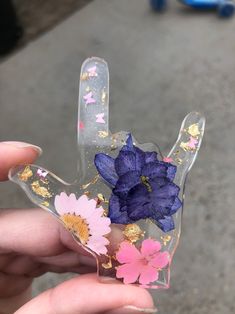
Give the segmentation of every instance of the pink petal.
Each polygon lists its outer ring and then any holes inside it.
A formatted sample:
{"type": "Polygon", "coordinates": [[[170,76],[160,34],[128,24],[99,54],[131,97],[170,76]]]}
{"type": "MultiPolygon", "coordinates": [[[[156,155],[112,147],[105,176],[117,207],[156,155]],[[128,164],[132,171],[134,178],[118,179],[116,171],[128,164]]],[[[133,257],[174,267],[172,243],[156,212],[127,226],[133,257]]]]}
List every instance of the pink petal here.
{"type": "Polygon", "coordinates": [[[148,284],[157,280],[158,278],[158,271],[154,268],[149,265],[146,265],[142,267],[140,276],[139,281],[140,284],[148,284]]]}
{"type": "Polygon", "coordinates": [[[94,236],[90,238],[87,244],[87,248],[88,247],[93,251],[99,255],[100,254],[105,254],[107,253],[107,249],[106,247],[109,243],[108,239],[104,237],[98,237],[94,236]]]}
{"type": "Polygon", "coordinates": [[[87,223],[89,224],[90,233],[93,234],[101,235],[105,235],[109,233],[110,233],[111,230],[110,227],[106,226],[103,226],[101,221],[101,223],[100,224],[100,222],[96,224],[87,223]]]}
{"type": "Polygon", "coordinates": [[[152,255],[157,252],[161,249],[161,245],[160,242],[152,240],[153,239],[147,239],[142,242],[141,252],[143,256],[147,256],[152,255]]]}
{"type": "Polygon", "coordinates": [[[110,221],[107,225],[105,221],[104,222],[101,216],[98,221],[97,219],[96,222],[92,221],[91,223],[90,219],[88,219],[89,227],[91,234],[102,235],[104,235],[110,233],[111,229],[109,226],[110,225],[110,221]]]}
{"type": "Polygon", "coordinates": [[[139,277],[141,265],[140,263],[131,263],[129,264],[125,264],[117,267],[116,277],[119,278],[123,278],[123,282],[126,284],[128,284],[135,283],[139,277]]]}
{"type": "Polygon", "coordinates": [[[67,201],[67,206],[69,210],[70,213],[74,213],[76,212],[77,202],[78,202],[74,193],[73,193],[69,195],[67,201]]]}
{"type": "Polygon", "coordinates": [[[167,266],[169,262],[170,258],[170,256],[168,252],[158,252],[153,259],[152,258],[149,264],[153,266],[154,267],[161,269],[167,266]]]}
{"type": "Polygon", "coordinates": [[[63,215],[70,212],[69,204],[69,198],[65,192],[63,192],[59,195],[56,195],[54,203],[56,210],[57,211],[59,215],[63,215]]]}
{"type": "Polygon", "coordinates": [[[84,218],[88,218],[92,214],[93,210],[93,207],[92,210],[87,196],[85,195],[83,195],[78,199],[77,204],[77,205],[75,213],[78,215],[79,215],[84,218]]]}
{"type": "Polygon", "coordinates": [[[118,262],[123,263],[129,263],[134,262],[140,259],[141,258],[141,254],[140,253],[135,246],[126,241],[125,241],[121,243],[119,250],[116,254],[116,259],[117,257],[118,262]]]}
{"type": "Polygon", "coordinates": [[[103,246],[107,245],[109,244],[109,240],[106,237],[93,235],[93,236],[90,237],[88,243],[92,245],[103,246]]]}

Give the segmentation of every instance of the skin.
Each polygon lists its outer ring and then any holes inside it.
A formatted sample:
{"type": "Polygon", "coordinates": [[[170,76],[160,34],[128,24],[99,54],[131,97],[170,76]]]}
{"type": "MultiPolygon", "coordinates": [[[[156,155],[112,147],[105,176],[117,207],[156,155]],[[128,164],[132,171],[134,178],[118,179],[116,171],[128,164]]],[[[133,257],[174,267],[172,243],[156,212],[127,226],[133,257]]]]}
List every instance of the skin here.
{"type": "MultiPolygon", "coordinates": [[[[71,236],[56,219],[41,209],[0,209],[0,314],[10,313],[25,314],[31,313],[58,314],[125,313],[152,313],[154,306],[150,295],[145,289],[129,285],[124,285],[117,281],[109,278],[98,279],[95,273],[95,260],[75,244],[71,236]],[[31,299],[31,285],[34,278],[42,275],[50,271],[57,273],[74,272],[80,275],[40,294],[36,298],[31,299]]],[[[18,164],[27,163],[33,163],[38,156],[38,151],[29,146],[20,148],[15,145],[0,143],[0,181],[5,181],[10,168],[18,164]]]]}

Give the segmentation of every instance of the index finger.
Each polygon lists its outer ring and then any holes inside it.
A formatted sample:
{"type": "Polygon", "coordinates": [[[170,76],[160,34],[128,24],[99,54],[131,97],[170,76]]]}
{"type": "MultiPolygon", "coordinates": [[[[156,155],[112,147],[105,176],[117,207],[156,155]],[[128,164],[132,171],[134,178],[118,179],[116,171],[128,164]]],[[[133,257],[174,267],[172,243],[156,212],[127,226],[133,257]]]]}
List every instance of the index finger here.
{"type": "Polygon", "coordinates": [[[34,209],[1,209],[0,214],[0,250],[3,252],[14,252],[34,256],[52,256],[60,254],[68,250],[69,249],[82,254],[87,254],[74,240],[71,235],[57,220],[41,209],[32,208],[34,209]]]}

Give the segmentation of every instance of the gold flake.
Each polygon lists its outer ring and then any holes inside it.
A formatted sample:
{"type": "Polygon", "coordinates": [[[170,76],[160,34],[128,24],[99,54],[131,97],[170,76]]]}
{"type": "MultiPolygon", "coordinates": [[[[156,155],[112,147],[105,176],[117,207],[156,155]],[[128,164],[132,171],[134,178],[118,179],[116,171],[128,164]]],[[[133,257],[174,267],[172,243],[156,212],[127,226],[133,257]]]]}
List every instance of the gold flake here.
{"type": "Polygon", "coordinates": [[[108,262],[104,263],[101,264],[104,269],[108,269],[112,268],[112,257],[111,256],[107,256],[108,258],[108,262]]]}
{"type": "Polygon", "coordinates": [[[194,137],[198,137],[196,136],[200,135],[199,127],[197,123],[190,125],[187,130],[188,134],[189,134],[194,137]]]}
{"type": "Polygon", "coordinates": [[[106,204],[110,203],[109,202],[108,199],[105,198],[103,194],[99,193],[97,195],[99,201],[104,202],[106,204]]]}
{"type": "Polygon", "coordinates": [[[19,172],[18,176],[20,180],[26,182],[29,178],[33,176],[33,173],[29,166],[26,166],[24,170],[20,173],[19,172]]]}
{"type": "Polygon", "coordinates": [[[93,179],[91,182],[91,184],[95,184],[98,180],[99,178],[99,174],[97,174],[93,179]]]}
{"type": "Polygon", "coordinates": [[[107,93],[104,91],[102,91],[101,95],[101,99],[102,103],[105,103],[107,97],[107,93]]]}
{"type": "Polygon", "coordinates": [[[105,200],[105,198],[103,194],[99,193],[97,195],[99,201],[104,202],[105,200]]]}
{"type": "Polygon", "coordinates": [[[82,189],[86,189],[88,187],[92,184],[95,184],[98,180],[99,178],[99,174],[97,174],[91,181],[86,184],[82,185],[82,189]]]}
{"type": "Polygon", "coordinates": [[[118,136],[118,134],[113,134],[112,136],[112,140],[113,142],[117,142],[118,136]]]}
{"type": "Polygon", "coordinates": [[[87,72],[83,72],[85,73],[82,73],[80,79],[83,81],[88,79],[89,77],[88,73],[87,72]]]}
{"type": "Polygon", "coordinates": [[[178,150],[173,153],[175,156],[179,155],[180,151],[178,150]]]}
{"type": "Polygon", "coordinates": [[[34,181],[31,185],[31,187],[35,194],[36,192],[36,194],[41,196],[47,198],[53,197],[52,196],[52,195],[48,190],[47,188],[40,186],[40,185],[39,181],[34,181]]]}
{"type": "Polygon", "coordinates": [[[163,235],[165,236],[161,236],[161,240],[162,240],[164,245],[166,246],[169,241],[171,240],[171,236],[169,235],[163,235]]]}
{"type": "Polygon", "coordinates": [[[87,86],[85,90],[87,91],[85,92],[89,92],[91,90],[89,86],[87,86]]]}
{"type": "Polygon", "coordinates": [[[91,182],[88,183],[83,185],[82,184],[82,189],[85,189],[91,185],[91,182]]]}
{"type": "Polygon", "coordinates": [[[88,197],[90,196],[91,192],[89,191],[85,191],[84,194],[85,195],[88,197]]]}
{"type": "Polygon", "coordinates": [[[43,206],[49,207],[47,206],[49,206],[49,202],[47,201],[45,201],[40,204],[43,206]]]}
{"type": "Polygon", "coordinates": [[[111,151],[114,150],[118,149],[117,148],[117,146],[113,144],[111,144],[111,151]]]}
{"type": "Polygon", "coordinates": [[[180,148],[181,148],[185,151],[189,151],[192,149],[188,146],[188,142],[181,142],[180,144],[180,148]]]}
{"type": "Polygon", "coordinates": [[[103,216],[106,217],[107,217],[109,212],[108,208],[102,208],[104,209],[103,216]]]}
{"type": "Polygon", "coordinates": [[[176,162],[180,165],[182,164],[183,160],[181,158],[177,157],[176,159],[175,157],[176,162]]]}
{"type": "Polygon", "coordinates": [[[198,148],[194,145],[198,143],[197,140],[196,140],[193,138],[191,138],[189,142],[181,142],[180,144],[180,148],[181,148],[186,152],[190,152],[195,150],[198,148]],[[192,144],[192,141],[195,141],[195,143],[193,142],[192,144]]]}
{"type": "Polygon", "coordinates": [[[125,228],[123,232],[123,233],[129,242],[134,243],[138,241],[141,237],[143,237],[145,232],[141,230],[141,228],[136,224],[127,224],[125,228]]]}
{"type": "Polygon", "coordinates": [[[106,138],[108,136],[108,132],[106,131],[98,131],[98,136],[101,138],[106,138]]]}

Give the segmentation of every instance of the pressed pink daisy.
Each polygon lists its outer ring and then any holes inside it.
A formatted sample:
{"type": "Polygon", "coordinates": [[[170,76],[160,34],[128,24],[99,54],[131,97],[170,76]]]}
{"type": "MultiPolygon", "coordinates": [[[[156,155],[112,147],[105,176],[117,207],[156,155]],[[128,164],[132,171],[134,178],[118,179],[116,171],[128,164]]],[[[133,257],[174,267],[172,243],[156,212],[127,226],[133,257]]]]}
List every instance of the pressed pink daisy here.
{"type": "Polygon", "coordinates": [[[67,195],[64,191],[60,195],[56,195],[55,200],[55,207],[60,217],[67,229],[71,231],[78,237],[82,244],[86,246],[93,251],[98,254],[107,254],[107,249],[106,247],[109,243],[108,239],[103,236],[107,234],[111,231],[110,226],[110,219],[103,216],[104,210],[101,206],[96,208],[97,202],[92,199],[89,200],[87,196],[83,195],[77,199],[74,193],[67,195]]]}
{"type": "Polygon", "coordinates": [[[147,239],[142,242],[142,245],[140,251],[132,244],[126,241],[122,242],[116,256],[117,261],[123,265],[117,267],[116,278],[123,278],[123,282],[126,284],[134,283],[138,281],[141,285],[146,285],[157,280],[158,280],[160,270],[168,265],[170,258],[168,251],[160,252],[161,248],[160,242],[151,239],[147,239]]]}

